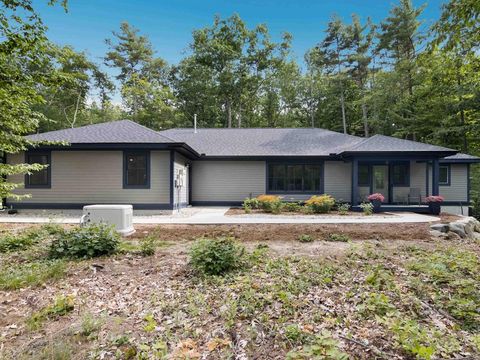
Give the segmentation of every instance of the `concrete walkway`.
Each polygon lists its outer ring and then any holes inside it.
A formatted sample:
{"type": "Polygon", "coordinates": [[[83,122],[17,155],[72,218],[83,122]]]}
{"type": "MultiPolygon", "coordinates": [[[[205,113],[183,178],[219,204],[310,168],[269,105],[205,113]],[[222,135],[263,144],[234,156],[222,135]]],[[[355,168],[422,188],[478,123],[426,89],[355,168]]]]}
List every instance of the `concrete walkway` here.
{"type": "MultiPolygon", "coordinates": [[[[407,212],[378,214],[371,216],[364,216],[361,212],[356,215],[343,216],[337,215],[304,215],[304,216],[257,214],[226,216],[225,214],[229,208],[227,207],[194,207],[181,210],[181,212],[170,215],[137,215],[133,217],[134,224],[261,224],[263,223],[274,224],[355,224],[372,223],[423,223],[437,221],[441,220],[437,217],[407,212]]],[[[29,213],[25,211],[14,215],[0,214],[0,223],[46,223],[51,222],[71,224],[78,224],[80,219],[81,211],[57,213],[45,211],[40,213],[29,213]]]]}

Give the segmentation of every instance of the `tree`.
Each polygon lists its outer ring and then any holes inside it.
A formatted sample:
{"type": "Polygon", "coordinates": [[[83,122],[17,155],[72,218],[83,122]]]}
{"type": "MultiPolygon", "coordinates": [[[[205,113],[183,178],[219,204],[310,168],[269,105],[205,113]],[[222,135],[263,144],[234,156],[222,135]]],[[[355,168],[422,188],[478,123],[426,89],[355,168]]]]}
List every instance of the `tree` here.
{"type": "Polygon", "coordinates": [[[341,114],[342,118],[343,132],[347,134],[347,123],[345,97],[345,77],[346,55],[345,51],[347,48],[348,44],[345,24],[335,15],[328,24],[325,37],[321,43],[317,47],[317,55],[315,58],[317,62],[316,66],[323,68],[328,75],[334,75],[333,79],[335,84],[338,86],[340,95],[341,114]]]}
{"type": "Polygon", "coordinates": [[[415,124],[415,104],[412,103],[412,97],[414,92],[416,68],[417,48],[423,40],[423,36],[419,31],[420,21],[417,19],[425,7],[414,8],[410,0],[400,0],[399,4],[391,9],[390,14],[381,24],[378,39],[377,51],[381,54],[383,54],[383,58],[388,60],[388,64],[393,66],[392,76],[390,80],[398,86],[396,104],[392,114],[396,120],[395,123],[400,126],[399,135],[416,139],[415,124]]]}
{"type": "Polygon", "coordinates": [[[148,38],[140,34],[137,29],[125,22],[120,25],[120,32],[113,32],[114,39],[107,39],[106,42],[110,49],[104,59],[107,66],[118,69],[120,73],[115,77],[121,83],[121,93],[124,104],[133,120],[155,129],[169,128],[173,126],[175,113],[173,106],[174,102],[172,92],[168,85],[168,77],[169,69],[166,62],[162,59],[154,56],[154,50],[148,38]]]}
{"type": "Polygon", "coordinates": [[[89,100],[93,98],[98,98],[102,109],[106,110],[110,103],[110,94],[114,89],[114,85],[103,71],[101,71],[98,65],[89,60],[86,54],[82,52],[77,52],[70,46],[59,47],[57,46],[52,46],[49,54],[53,60],[41,71],[47,72],[53,70],[69,79],[60,85],[42,87],[41,91],[42,95],[45,99],[45,103],[37,107],[45,116],[49,118],[49,121],[40,123],[39,131],[49,131],[67,127],[73,127],[95,122],[94,118],[90,113],[90,107],[89,100]]]}
{"type": "MultiPolygon", "coordinates": [[[[237,14],[225,19],[215,17],[213,26],[193,31],[193,41],[190,47],[192,54],[182,62],[184,66],[179,67],[176,74],[177,82],[188,78],[196,84],[201,83],[195,77],[205,77],[210,95],[215,97],[215,101],[209,102],[214,106],[220,106],[224,116],[224,125],[231,128],[235,117],[237,120],[237,126],[241,127],[245,122],[252,122],[255,117],[254,112],[248,110],[256,108],[257,104],[252,103],[262,90],[268,74],[273,73],[285,61],[290,45],[291,38],[288,34],[284,35],[281,43],[273,43],[270,38],[267,27],[263,25],[259,25],[250,30],[237,14]],[[179,73],[178,71],[188,71],[188,73],[179,73]]],[[[199,103],[194,92],[179,91],[179,101],[190,108],[199,107],[196,105],[186,105],[199,103]]],[[[218,110],[209,110],[214,112],[218,114],[218,110]]]]}
{"type": "Polygon", "coordinates": [[[360,90],[363,125],[365,138],[369,136],[368,112],[366,94],[367,88],[367,84],[370,74],[370,69],[369,67],[372,60],[371,55],[371,48],[374,37],[374,29],[369,18],[366,25],[362,25],[358,16],[354,15],[352,17],[352,24],[346,27],[346,47],[349,51],[347,57],[347,61],[348,73],[355,82],[360,90]]]}
{"type": "MultiPolygon", "coordinates": [[[[31,0],[2,0],[4,11],[0,12],[0,63],[0,127],[0,153],[4,159],[6,154],[12,154],[24,150],[34,145],[23,136],[35,131],[40,121],[46,119],[43,115],[34,109],[35,105],[42,104],[44,100],[38,90],[39,85],[48,86],[61,83],[64,78],[55,72],[45,72],[39,71],[51,60],[48,54],[49,44],[45,34],[45,27],[40,18],[33,8],[31,0]]],[[[8,176],[41,170],[43,166],[39,164],[25,164],[11,165],[1,162],[0,167],[0,199],[11,197],[19,198],[13,192],[20,184],[9,182],[8,176]]],[[[55,4],[56,0],[51,0],[49,4],[55,4]]]]}

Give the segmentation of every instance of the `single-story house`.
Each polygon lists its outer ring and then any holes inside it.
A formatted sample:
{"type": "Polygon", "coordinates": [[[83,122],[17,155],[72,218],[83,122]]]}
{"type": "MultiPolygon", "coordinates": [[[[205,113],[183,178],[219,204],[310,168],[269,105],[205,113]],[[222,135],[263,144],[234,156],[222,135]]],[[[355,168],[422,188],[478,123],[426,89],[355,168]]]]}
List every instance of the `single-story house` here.
{"type": "Polygon", "coordinates": [[[87,204],[129,203],[134,209],[171,210],[190,205],[240,205],[245,198],[265,194],[278,194],[288,200],[304,200],[315,194],[328,193],[338,200],[351,203],[354,210],[369,194],[379,192],[385,196],[385,205],[390,211],[401,210],[426,211],[425,198],[430,195],[442,195],[445,199],[442,210],[465,214],[470,203],[470,164],[480,162],[479,158],[444,147],[379,135],[366,138],[348,135],[318,128],[172,129],[164,131],[155,131],[128,120],[122,120],[27,136],[33,141],[66,142],[70,144],[42,145],[25,152],[6,156],[6,161],[11,164],[23,162],[49,164],[46,169],[27,176],[13,176],[10,180],[24,183],[23,187],[15,191],[20,194],[31,194],[30,198],[19,200],[7,199],[7,205],[19,208],[61,209],[80,208],[87,204]]]}

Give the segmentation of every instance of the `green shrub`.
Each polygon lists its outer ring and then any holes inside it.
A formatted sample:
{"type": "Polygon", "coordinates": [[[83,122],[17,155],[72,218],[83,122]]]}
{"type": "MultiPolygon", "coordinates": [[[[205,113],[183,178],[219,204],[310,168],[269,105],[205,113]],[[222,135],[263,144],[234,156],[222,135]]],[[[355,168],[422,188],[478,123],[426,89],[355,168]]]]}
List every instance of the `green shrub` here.
{"type": "Polygon", "coordinates": [[[300,212],[302,209],[303,208],[300,203],[296,202],[285,202],[284,205],[284,211],[291,212],[300,212]]]}
{"type": "Polygon", "coordinates": [[[364,214],[368,216],[373,214],[373,207],[374,207],[372,203],[367,202],[360,204],[360,207],[362,210],[364,214]]]}
{"type": "Polygon", "coordinates": [[[386,295],[382,293],[365,293],[367,294],[362,294],[363,300],[358,309],[361,314],[367,318],[373,318],[376,316],[384,316],[391,312],[397,311],[396,310],[395,306],[390,302],[390,298],[386,295]]]}
{"type": "Polygon", "coordinates": [[[305,234],[301,234],[298,239],[300,242],[305,243],[313,242],[314,240],[314,239],[311,235],[305,234]]]}
{"type": "Polygon", "coordinates": [[[61,235],[56,237],[51,243],[49,251],[50,257],[55,258],[89,258],[113,254],[116,250],[121,236],[115,231],[113,227],[105,224],[93,224],[88,226],[75,228],[65,232],[61,235]]]}
{"type": "Polygon", "coordinates": [[[44,284],[45,282],[49,280],[62,278],[65,274],[66,266],[65,262],[61,260],[53,260],[51,261],[44,261],[21,264],[14,266],[10,266],[0,269],[0,289],[5,290],[14,290],[30,286],[36,286],[44,284]]]}
{"type": "Polygon", "coordinates": [[[190,250],[190,265],[196,270],[207,275],[222,275],[238,267],[240,264],[245,251],[243,246],[239,245],[233,237],[220,237],[216,238],[200,238],[193,244],[190,250]]]}
{"type": "Polygon", "coordinates": [[[27,320],[27,325],[30,330],[36,330],[40,328],[46,320],[56,319],[57,318],[65,315],[74,310],[74,298],[72,294],[67,296],[61,296],[56,298],[53,304],[49,305],[45,307],[39,311],[32,314],[27,320]]]}
{"type": "Polygon", "coordinates": [[[273,195],[261,195],[257,197],[257,198],[259,205],[260,208],[266,212],[271,213],[273,213],[277,214],[281,212],[285,204],[281,201],[280,197],[273,195]]]}
{"type": "Polygon", "coordinates": [[[337,209],[340,215],[347,215],[350,209],[350,205],[347,203],[342,203],[337,206],[337,209]]]}
{"type": "Polygon", "coordinates": [[[325,194],[319,196],[315,195],[305,202],[306,206],[314,213],[327,213],[331,210],[335,203],[335,199],[332,196],[325,194]]]}
{"type": "Polygon", "coordinates": [[[260,203],[258,199],[256,198],[246,198],[244,201],[242,206],[246,213],[250,213],[252,209],[257,209],[260,207],[260,203]]]}
{"type": "Polygon", "coordinates": [[[339,233],[329,233],[325,239],[325,240],[331,242],[347,242],[351,241],[351,239],[348,235],[339,233]]]}
{"type": "Polygon", "coordinates": [[[293,343],[301,343],[303,339],[304,335],[304,334],[300,328],[297,324],[290,324],[285,327],[284,332],[286,338],[293,343]]]}
{"type": "Polygon", "coordinates": [[[143,256],[151,256],[155,254],[156,246],[156,240],[154,236],[148,236],[140,240],[140,251],[143,256]]]}

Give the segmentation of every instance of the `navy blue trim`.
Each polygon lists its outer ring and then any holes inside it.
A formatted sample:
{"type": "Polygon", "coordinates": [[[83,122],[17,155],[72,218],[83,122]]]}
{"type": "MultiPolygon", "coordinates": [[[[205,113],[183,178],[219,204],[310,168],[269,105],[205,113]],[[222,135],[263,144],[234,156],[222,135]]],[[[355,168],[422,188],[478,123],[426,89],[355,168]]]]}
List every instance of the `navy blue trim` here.
{"type": "MultiPolygon", "coordinates": [[[[19,202],[17,203],[9,203],[7,205],[17,209],[81,209],[87,205],[92,205],[92,203],[35,203],[19,202]]],[[[134,209],[143,210],[171,210],[174,208],[169,204],[131,204],[134,209]]],[[[107,204],[109,203],[102,202],[102,204],[107,204]]]]}
{"type": "Polygon", "coordinates": [[[170,193],[170,204],[173,209],[174,205],[174,167],[175,153],[172,149],[170,152],[170,159],[169,164],[170,162],[169,171],[169,177],[170,189],[169,187],[170,193]]]}
{"type": "Polygon", "coordinates": [[[467,200],[470,204],[471,198],[471,179],[470,174],[471,176],[470,170],[471,172],[470,164],[467,164],[467,200]]]}
{"type": "Polygon", "coordinates": [[[192,201],[191,204],[193,206],[240,206],[244,203],[241,201],[192,201]]]}
{"type": "Polygon", "coordinates": [[[434,159],[432,163],[432,195],[435,196],[439,195],[439,177],[438,179],[439,173],[439,161],[438,159],[434,159]]]}
{"type": "Polygon", "coordinates": [[[469,201],[458,201],[451,200],[447,201],[444,201],[440,204],[443,206],[471,206],[471,202],[469,201]]]}
{"type": "Polygon", "coordinates": [[[351,195],[351,202],[352,206],[356,206],[358,203],[358,199],[359,191],[357,183],[358,185],[358,169],[359,165],[358,160],[357,158],[353,158],[352,163],[352,179],[351,186],[352,184],[351,195]]]}
{"type": "Polygon", "coordinates": [[[384,157],[392,159],[394,157],[407,157],[413,159],[414,157],[420,159],[426,159],[427,157],[436,158],[443,158],[449,156],[454,155],[458,153],[458,151],[381,151],[359,152],[350,152],[347,151],[337,154],[344,157],[353,156],[358,158],[369,157],[377,158],[384,157]]]}
{"type": "Polygon", "coordinates": [[[192,200],[192,168],[193,164],[191,163],[189,163],[187,168],[188,176],[188,204],[190,204],[192,200]]]}
{"type": "Polygon", "coordinates": [[[150,178],[151,166],[150,161],[151,163],[150,151],[140,150],[123,150],[123,189],[150,189],[151,185],[150,178]],[[132,155],[145,155],[146,161],[146,180],[145,184],[139,185],[128,185],[128,174],[127,169],[128,165],[127,156],[132,155]]]}
{"type": "Polygon", "coordinates": [[[344,161],[343,159],[337,156],[307,156],[309,155],[301,156],[283,156],[275,155],[269,156],[265,155],[261,156],[211,156],[201,155],[203,156],[195,161],[223,161],[227,160],[232,161],[249,161],[256,160],[285,162],[289,161],[296,162],[314,162],[319,160],[340,161],[344,161]]]}
{"type": "Polygon", "coordinates": [[[440,163],[443,164],[465,164],[480,163],[480,159],[456,159],[458,160],[450,159],[452,160],[446,159],[440,159],[440,163]]]}
{"type": "MultiPolygon", "coordinates": [[[[312,195],[324,193],[324,161],[320,161],[311,159],[300,161],[292,159],[288,159],[281,161],[276,160],[274,161],[265,161],[266,171],[266,177],[265,184],[266,194],[278,194],[293,195],[297,194],[305,195],[312,194],[312,195]],[[310,165],[320,165],[320,187],[319,191],[287,191],[289,190],[281,191],[275,191],[269,190],[269,165],[287,165],[289,164],[294,165],[303,165],[301,166],[310,165]]],[[[302,176],[302,187],[304,185],[302,176]]]]}
{"type": "Polygon", "coordinates": [[[51,189],[51,168],[52,164],[51,157],[51,151],[28,150],[24,154],[24,160],[26,164],[32,164],[29,160],[29,156],[34,155],[47,156],[47,161],[48,167],[46,168],[47,174],[47,184],[38,185],[34,185],[30,184],[30,175],[25,174],[24,179],[24,188],[39,189],[51,189]]]}
{"type": "MultiPolygon", "coordinates": [[[[429,207],[424,205],[425,206],[405,206],[399,205],[397,206],[390,206],[382,208],[381,207],[381,212],[390,212],[405,211],[417,213],[430,213],[429,207]]],[[[359,212],[363,211],[360,206],[352,206],[352,211],[359,212]]]]}
{"type": "Polygon", "coordinates": [[[447,169],[447,182],[440,182],[440,171],[439,174],[439,186],[450,186],[451,184],[451,167],[449,163],[447,164],[441,164],[439,165],[439,169],[443,167],[446,167],[447,169]]]}
{"type": "Polygon", "coordinates": [[[430,164],[429,162],[425,162],[426,166],[426,197],[430,196],[429,195],[430,187],[429,180],[430,164]]]}

